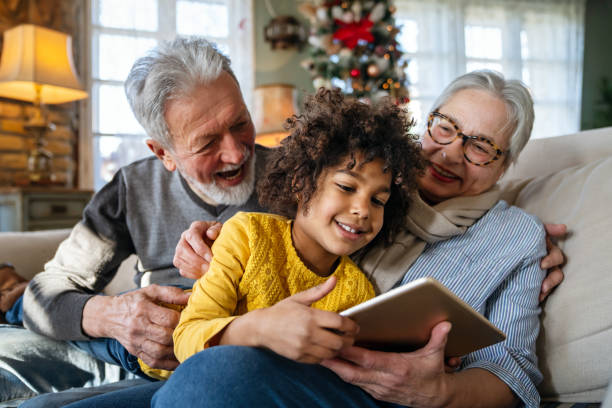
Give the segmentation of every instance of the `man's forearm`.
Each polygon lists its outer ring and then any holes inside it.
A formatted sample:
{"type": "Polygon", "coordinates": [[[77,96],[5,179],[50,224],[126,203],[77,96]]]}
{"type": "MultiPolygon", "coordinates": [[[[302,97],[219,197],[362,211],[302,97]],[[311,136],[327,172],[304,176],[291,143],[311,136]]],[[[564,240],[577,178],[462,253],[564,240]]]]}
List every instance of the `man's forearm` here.
{"type": "Polygon", "coordinates": [[[54,296],[43,296],[40,289],[44,282],[37,281],[30,283],[24,294],[24,311],[23,322],[25,327],[37,333],[59,340],[87,340],[89,339],[83,332],[81,328],[81,318],[83,307],[91,296],[80,292],[67,291],[63,293],[59,293],[54,296]]]}
{"type": "Polygon", "coordinates": [[[114,242],[103,239],[82,224],[77,224],[67,239],[61,243],[54,258],[45,265],[45,271],[38,274],[32,279],[24,296],[24,326],[34,331],[59,340],[87,340],[88,338],[81,328],[82,315],[84,307],[94,293],[99,292],[112,276],[106,276],[113,271],[112,264],[117,262],[114,242]]]}

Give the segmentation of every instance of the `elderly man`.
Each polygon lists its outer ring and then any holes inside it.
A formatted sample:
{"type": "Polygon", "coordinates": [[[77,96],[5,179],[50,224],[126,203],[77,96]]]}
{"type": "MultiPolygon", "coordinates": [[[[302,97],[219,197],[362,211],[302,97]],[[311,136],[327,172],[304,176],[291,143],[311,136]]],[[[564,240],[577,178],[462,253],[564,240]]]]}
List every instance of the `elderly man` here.
{"type": "MultiPolygon", "coordinates": [[[[60,246],[56,255],[30,283],[23,298],[24,324],[29,330],[57,340],[90,340],[94,338],[115,338],[130,352],[152,367],[174,370],[178,364],[173,353],[172,332],[179,319],[179,312],[159,306],[159,302],[186,304],[188,296],[178,287],[191,286],[192,280],[181,277],[173,264],[175,245],[193,220],[210,220],[210,238],[217,236],[214,222],[223,222],[239,210],[256,211],[260,209],[253,191],[257,166],[264,163],[265,149],[254,145],[254,128],[237,81],[230,67],[230,61],[204,39],[179,39],[161,45],[135,63],[126,81],[125,88],[132,110],[150,138],[146,142],[155,156],[138,161],[119,170],[113,179],[95,195],[85,210],[82,220],[60,246]],[[132,253],[138,256],[136,283],[141,288],[118,296],[104,296],[99,293],[113,277],[120,263],[132,253]]],[[[69,357],[76,353],[70,344],[55,341],[52,348],[61,362],[48,372],[48,378],[38,378],[18,370],[34,370],[35,359],[20,368],[7,367],[11,356],[0,356],[1,367],[8,370],[10,378],[31,379],[26,386],[38,392],[91,384],[91,379],[55,383],[56,379],[65,379],[83,368],[71,367],[69,357]]],[[[16,342],[48,343],[52,341],[21,329],[13,329],[1,335],[3,344],[9,338],[16,342]]],[[[82,356],[89,368],[91,362],[82,356]]]]}

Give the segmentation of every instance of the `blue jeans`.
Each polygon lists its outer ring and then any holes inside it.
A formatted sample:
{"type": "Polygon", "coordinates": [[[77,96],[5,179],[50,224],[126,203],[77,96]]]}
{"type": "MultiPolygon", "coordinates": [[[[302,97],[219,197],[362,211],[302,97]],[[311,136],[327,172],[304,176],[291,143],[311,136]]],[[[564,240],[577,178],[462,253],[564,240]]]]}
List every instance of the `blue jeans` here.
{"type": "MultiPolygon", "coordinates": [[[[360,388],[345,382],[330,370],[320,365],[297,363],[268,350],[255,348],[235,346],[217,346],[203,351],[184,361],[153,397],[151,407],[155,408],[176,406],[181,407],[289,407],[301,406],[334,408],[339,407],[400,407],[397,405],[376,400],[360,388]]],[[[149,395],[142,392],[144,400],[149,395]]]]}
{"type": "Polygon", "coordinates": [[[8,324],[23,326],[23,295],[21,295],[9,310],[5,313],[5,319],[8,324]]]}

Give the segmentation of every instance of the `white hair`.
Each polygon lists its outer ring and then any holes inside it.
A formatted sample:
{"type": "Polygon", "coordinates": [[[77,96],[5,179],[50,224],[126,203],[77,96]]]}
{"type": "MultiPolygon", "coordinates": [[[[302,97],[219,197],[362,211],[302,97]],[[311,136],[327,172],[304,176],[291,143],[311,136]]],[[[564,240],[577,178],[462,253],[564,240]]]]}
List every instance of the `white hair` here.
{"type": "Polygon", "coordinates": [[[224,71],[231,75],[238,84],[230,65],[230,59],[218,51],[215,44],[201,38],[190,38],[178,37],[171,41],[163,42],[135,62],[125,82],[124,86],[126,95],[134,115],[150,137],[160,143],[166,148],[172,150],[173,142],[164,116],[165,106],[167,100],[189,95],[197,86],[207,84],[219,78],[224,71]]]}
{"type": "Polygon", "coordinates": [[[508,113],[508,121],[505,128],[510,136],[510,141],[505,160],[505,165],[509,165],[514,162],[530,138],[534,120],[533,100],[527,87],[520,80],[506,80],[502,74],[491,70],[479,70],[462,75],[451,82],[434,102],[432,111],[439,109],[453,96],[459,91],[467,89],[474,89],[486,91],[499,98],[505,103],[508,113]]]}

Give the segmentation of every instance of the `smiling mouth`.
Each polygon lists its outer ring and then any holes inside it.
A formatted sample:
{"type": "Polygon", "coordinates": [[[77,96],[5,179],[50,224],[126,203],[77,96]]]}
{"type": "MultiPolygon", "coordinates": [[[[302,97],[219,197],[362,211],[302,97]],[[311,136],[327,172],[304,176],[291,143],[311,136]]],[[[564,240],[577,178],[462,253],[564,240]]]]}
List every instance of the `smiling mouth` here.
{"type": "Polygon", "coordinates": [[[232,181],[238,179],[242,174],[244,165],[242,166],[241,166],[237,169],[228,171],[220,172],[216,173],[216,176],[228,181],[232,181]]]}
{"type": "Polygon", "coordinates": [[[436,164],[431,162],[431,166],[435,173],[445,179],[458,180],[461,178],[452,173],[445,170],[436,164]]]}
{"type": "Polygon", "coordinates": [[[340,222],[339,221],[335,221],[338,226],[345,231],[346,231],[352,234],[362,234],[366,232],[364,231],[359,229],[355,229],[348,225],[340,222]]]}

